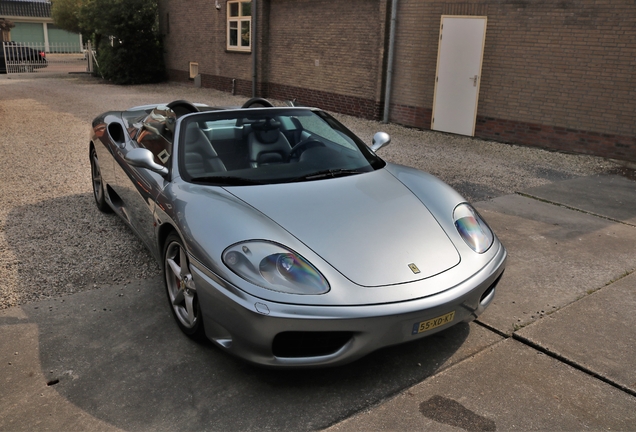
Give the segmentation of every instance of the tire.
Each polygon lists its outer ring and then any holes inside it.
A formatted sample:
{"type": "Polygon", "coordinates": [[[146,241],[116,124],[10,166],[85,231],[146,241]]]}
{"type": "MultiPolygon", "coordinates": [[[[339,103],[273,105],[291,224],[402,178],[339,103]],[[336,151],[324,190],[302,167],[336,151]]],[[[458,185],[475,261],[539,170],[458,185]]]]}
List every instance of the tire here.
{"type": "Polygon", "coordinates": [[[101,211],[105,213],[110,213],[113,211],[106,201],[103,180],[99,163],[95,149],[91,148],[90,154],[91,174],[93,189],[93,193],[97,208],[101,211]]]}
{"type": "Polygon", "coordinates": [[[163,251],[163,267],[164,279],[168,300],[174,317],[181,331],[191,338],[197,340],[203,340],[205,335],[202,316],[195,285],[190,270],[186,250],[180,237],[174,232],[167,237],[163,251]]]}

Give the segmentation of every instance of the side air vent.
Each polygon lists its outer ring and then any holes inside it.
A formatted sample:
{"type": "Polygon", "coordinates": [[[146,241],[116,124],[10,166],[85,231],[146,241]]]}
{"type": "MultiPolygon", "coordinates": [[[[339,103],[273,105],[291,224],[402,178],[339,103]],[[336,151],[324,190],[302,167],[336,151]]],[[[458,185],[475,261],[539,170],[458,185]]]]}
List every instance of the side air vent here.
{"type": "Polygon", "coordinates": [[[125,139],[123,127],[118,123],[112,123],[108,125],[108,132],[112,140],[117,144],[121,146],[121,145],[125,143],[125,139]]]}

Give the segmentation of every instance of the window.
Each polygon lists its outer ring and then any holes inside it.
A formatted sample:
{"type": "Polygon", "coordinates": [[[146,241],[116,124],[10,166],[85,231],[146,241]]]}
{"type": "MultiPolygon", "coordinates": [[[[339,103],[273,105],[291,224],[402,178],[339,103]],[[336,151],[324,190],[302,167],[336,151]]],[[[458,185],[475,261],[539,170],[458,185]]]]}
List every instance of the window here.
{"type": "Polygon", "coordinates": [[[251,52],[251,1],[229,1],[227,4],[227,50],[244,51],[251,52]]]}
{"type": "Polygon", "coordinates": [[[185,181],[222,186],[242,186],[316,180],[368,172],[384,167],[385,163],[380,159],[358,138],[336,120],[324,112],[300,108],[258,108],[243,110],[198,112],[182,118],[180,125],[181,141],[186,144],[179,146],[179,171],[185,181]]]}

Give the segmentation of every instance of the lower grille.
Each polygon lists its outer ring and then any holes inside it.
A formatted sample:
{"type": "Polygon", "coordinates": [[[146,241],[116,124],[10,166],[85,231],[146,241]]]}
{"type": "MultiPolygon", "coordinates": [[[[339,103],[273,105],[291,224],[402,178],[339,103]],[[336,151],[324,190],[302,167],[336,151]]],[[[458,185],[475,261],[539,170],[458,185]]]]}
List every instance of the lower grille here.
{"type": "Polygon", "coordinates": [[[275,336],[272,347],[273,355],[277,357],[290,358],[312,357],[328,355],[334,353],[344,346],[353,336],[353,332],[282,332],[275,336]]]}

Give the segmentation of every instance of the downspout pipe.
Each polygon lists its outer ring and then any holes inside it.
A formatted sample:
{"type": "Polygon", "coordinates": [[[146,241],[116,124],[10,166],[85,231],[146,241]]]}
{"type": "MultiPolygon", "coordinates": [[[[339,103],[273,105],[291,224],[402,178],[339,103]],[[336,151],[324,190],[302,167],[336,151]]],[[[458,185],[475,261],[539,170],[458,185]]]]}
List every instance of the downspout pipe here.
{"type": "Polygon", "coordinates": [[[257,17],[257,0],[252,0],[252,97],[257,97],[257,30],[258,26],[257,17]]]}
{"type": "Polygon", "coordinates": [[[384,113],[383,118],[383,123],[388,123],[389,121],[390,102],[391,98],[394,56],[395,34],[396,24],[397,8],[398,0],[392,0],[389,43],[388,50],[387,69],[385,93],[384,113]]]}

